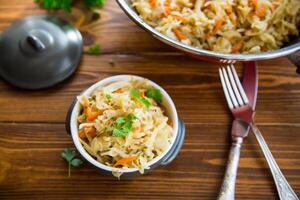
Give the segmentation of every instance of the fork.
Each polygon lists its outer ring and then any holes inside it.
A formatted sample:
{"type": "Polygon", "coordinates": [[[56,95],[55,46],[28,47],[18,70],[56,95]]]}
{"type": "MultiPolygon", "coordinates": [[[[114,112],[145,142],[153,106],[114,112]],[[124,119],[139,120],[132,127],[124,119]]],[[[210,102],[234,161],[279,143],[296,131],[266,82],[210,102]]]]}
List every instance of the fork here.
{"type": "Polygon", "coordinates": [[[269,166],[274,179],[279,196],[280,200],[299,200],[296,194],[291,187],[281,171],[274,158],[271,152],[260,131],[254,122],[254,115],[255,111],[251,107],[249,104],[249,101],[242,86],[235,69],[233,65],[227,66],[227,70],[223,67],[219,69],[219,73],[224,93],[229,107],[234,117],[239,120],[246,122],[250,125],[256,137],[266,159],[269,166]]]}

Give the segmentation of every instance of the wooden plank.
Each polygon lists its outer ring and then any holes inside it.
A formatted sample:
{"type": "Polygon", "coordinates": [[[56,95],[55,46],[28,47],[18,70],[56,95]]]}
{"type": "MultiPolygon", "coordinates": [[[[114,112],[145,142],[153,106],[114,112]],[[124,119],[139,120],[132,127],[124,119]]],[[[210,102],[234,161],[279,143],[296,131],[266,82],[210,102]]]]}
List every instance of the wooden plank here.
{"type": "MultiPolygon", "coordinates": [[[[186,122],[201,123],[230,123],[231,117],[221,87],[217,71],[220,65],[212,63],[201,61],[182,55],[164,54],[159,55],[145,54],[140,55],[120,55],[84,56],[82,63],[75,75],[66,81],[53,88],[39,91],[28,91],[17,89],[1,81],[0,84],[0,121],[43,122],[64,122],[67,110],[73,99],[83,90],[99,80],[112,75],[121,74],[133,74],[143,76],[156,82],[165,88],[173,98],[176,104],[179,114],[186,122]],[[109,64],[110,59],[115,61],[114,65],[109,64]]],[[[295,68],[285,59],[276,59],[278,60],[259,62],[259,76],[260,74],[257,114],[256,118],[259,123],[299,123],[300,119],[300,80],[297,74],[295,74],[295,68]]],[[[241,71],[241,67],[237,67],[241,71]]]]}
{"type": "MultiPolygon", "coordinates": [[[[72,178],[66,178],[67,166],[59,154],[64,148],[73,146],[70,138],[65,132],[63,124],[14,124],[0,123],[0,199],[63,199],[94,199],[104,197],[108,199],[168,199],[172,198],[179,199],[215,199],[222,180],[229,147],[229,127],[225,125],[207,125],[187,124],[187,132],[184,146],[176,160],[168,166],[157,168],[145,175],[134,179],[117,181],[113,177],[101,174],[98,170],[86,163],[82,166],[72,170],[72,178]]],[[[253,135],[251,133],[243,145],[237,184],[237,199],[272,199],[276,197],[276,190],[266,164],[253,135]]],[[[290,183],[296,191],[300,191],[300,171],[299,126],[261,126],[262,132],[280,166],[290,183]]]]}

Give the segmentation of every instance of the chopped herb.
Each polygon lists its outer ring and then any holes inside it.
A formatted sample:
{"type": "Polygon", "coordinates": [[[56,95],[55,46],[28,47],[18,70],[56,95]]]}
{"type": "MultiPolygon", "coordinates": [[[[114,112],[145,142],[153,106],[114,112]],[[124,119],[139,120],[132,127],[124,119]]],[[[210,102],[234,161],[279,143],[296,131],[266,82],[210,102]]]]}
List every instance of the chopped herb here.
{"type": "Polygon", "coordinates": [[[115,61],[111,59],[111,60],[108,61],[108,62],[113,68],[115,65],[115,61]]]}
{"type": "Polygon", "coordinates": [[[88,53],[92,55],[99,55],[101,52],[101,48],[99,44],[95,44],[91,46],[90,46],[88,50],[88,53]]]}
{"type": "Polygon", "coordinates": [[[137,119],[137,118],[134,114],[130,113],[129,115],[128,113],[127,119],[132,120],[130,121],[137,119]]]}
{"type": "Polygon", "coordinates": [[[71,175],[71,166],[76,167],[80,166],[83,162],[79,159],[74,157],[76,156],[76,154],[74,150],[70,148],[66,148],[66,150],[65,148],[61,155],[63,159],[64,158],[68,163],[68,177],[72,176],[71,175]]]}
{"type": "Polygon", "coordinates": [[[162,95],[160,90],[155,88],[151,88],[146,91],[146,96],[155,100],[156,102],[161,103],[162,101],[162,95]]]}
{"type": "Polygon", "coordinates": [[[106,0],[86,0],[84,1],[87,6],[90,7],[102,7],[104,5],[105,1],[106,0]]]}
{"type": "Polygon", "coordinates": [[[139,90],[137,89],[132,89],[130,93],[130,95],[136,99],[138,101],[147,107],[147,108],[151,105],[149,101],[145,98],[141,96],[139,90]]]}
{"type": "MultiPolygon", "coordinates": [[[[74,3],[74,0],[36,0],[34,1],[42,6],[40,7],[42,7],[47,10],[63,10],[67,12],[70,12],[72,7],[74,3]]],[[[104,5],[105,1],[106,0],[84,0],[84,4],[89,8],[101,7],[104,5]]]]}
{"type": "Polygon", "coordinates": [[[131,95],[132,96],[136,98],[139,98],[140,96],[140,94],[138,90],[136,89],[132,89],[130,93],[131,95]]]}
{"type": "Polygon", "coordinates": [[[147,99],[143,98],[142,97],[141,102],[148,108],[151,104],[147,99]]]}
{"type": "Polygon", "coordinates": [[[73,0],[35,0],[35,2],[41,5],[44,9],[49,10],[65,10],[63,11],[69,12],[71,11],[72,1],[73,0]]]}
{"type": "Polygon", "coordinates": [[[127,136],[130,131],[132,130],[133,124],[133,120],[136,119],[137,119],[135,115],[131,114],[130,114],[125,118],[124,116],[120,116],[118,117],[110,128],[108,128],[108,131],[111,131],[113,136],[118,137],[127,136]]]}
{"type": "Polygon", "coordinates": [[[119,116],[115,122],[117,125],[121,125],[125,123],[126,123],[126,121],[125,117],[121,116],[120,118],[119,116]]]}
{"type": "Polygon", "coordinates": [[[109,100],[113,99],[112,98],[112,96],[108,94],[106,94],[106,98],[109,100]]]}

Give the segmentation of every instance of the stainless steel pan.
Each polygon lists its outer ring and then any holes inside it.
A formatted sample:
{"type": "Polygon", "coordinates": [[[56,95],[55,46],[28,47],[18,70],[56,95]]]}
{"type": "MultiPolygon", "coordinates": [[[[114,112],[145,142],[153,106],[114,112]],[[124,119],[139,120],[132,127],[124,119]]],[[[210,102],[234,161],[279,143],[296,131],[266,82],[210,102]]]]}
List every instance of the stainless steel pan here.
{"type": "Polygon", "coordinates": [[[298,71],[300,74],[300,37],[293,40],[288,44],[281,48],[270,52],[257,53],[253,54],[232,54],[216,52],[198,48],[187,45],[172,39],[162,34],[149,25],[143,21],[132,7],[129,0],[116,0],[125,13],[136,23],[141,27],[150,33],[156,38],[171,46],[183,51],[194,56],[202,59],[216,61],[224,63],[234,63],[238,61],[253,61],[269,59],[286,56],[298,67],[298,71]]]}

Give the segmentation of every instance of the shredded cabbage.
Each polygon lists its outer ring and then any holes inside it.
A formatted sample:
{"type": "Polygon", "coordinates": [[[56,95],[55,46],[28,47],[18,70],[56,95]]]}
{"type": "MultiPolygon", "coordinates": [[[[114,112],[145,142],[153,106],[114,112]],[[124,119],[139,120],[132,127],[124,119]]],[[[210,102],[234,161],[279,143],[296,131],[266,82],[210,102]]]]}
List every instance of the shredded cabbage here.
{"type": "Polygon", "coordinates": [[[289,41],[289,36],[299,36],[300,12],[300,0],[212,0],[208,1],[202,0],[131,0],[133,6],[144,20],[165,35],[186,44],[205,49],[210,50],[227,53],[254,53],[274,50],[280,48],[284,43],[289,41]]]}
{"type": "Polygon", "coordinates": [[[94,157],[97,161],[113,168],[113,175],[119,177],[121,168],[138,168],[140,173],[144,173],[144,169],[148,168],[148,162],[160,155],[168,148],[171,142],[173,134],[172,124],[164,112],[162,105],[157,102],[152,98],[147,97],[145,94],[151,87],[146,80],[132,80],[130,81],[121,81],[110,84],[104,87],[99,87],[89,96],[79,96],[78,99],[82,108],[78,116],[80,141],[87,152],[94,157]],[[136,97],[131,94],[133,90],[138,91],[140,96],[136,97]],[[144,101],[148,101],[151,105],[145,106],[144,101]],[[117,166],[115,165],[119,163],[123,163],[117,166]],[[115,133],[119,136],[114,136],[115,133]]]}

